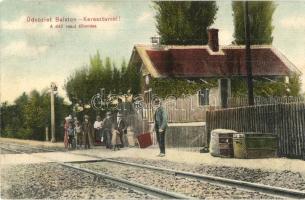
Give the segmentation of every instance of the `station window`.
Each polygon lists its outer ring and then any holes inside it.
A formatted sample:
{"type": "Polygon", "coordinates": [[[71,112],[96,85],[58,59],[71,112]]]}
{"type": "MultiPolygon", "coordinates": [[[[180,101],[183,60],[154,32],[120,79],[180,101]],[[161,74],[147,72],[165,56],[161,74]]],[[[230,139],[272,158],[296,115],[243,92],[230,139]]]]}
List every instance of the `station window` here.
{"type": "Polygon", "coordinates": [[[209,105],[209,89],[200,89],[198,92],[198,100],[199,106],[202,106],[209,105]]]}

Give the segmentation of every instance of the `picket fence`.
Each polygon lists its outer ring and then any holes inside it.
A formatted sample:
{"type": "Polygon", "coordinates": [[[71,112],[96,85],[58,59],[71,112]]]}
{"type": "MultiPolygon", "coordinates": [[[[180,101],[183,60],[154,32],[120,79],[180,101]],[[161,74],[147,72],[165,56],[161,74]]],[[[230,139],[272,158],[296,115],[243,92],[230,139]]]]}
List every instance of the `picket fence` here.
{"type": "MultiPolygon", "coordinates": [[[[254,104],[257,105],[277,104],[290,103],[298,103],[305,102],[305,97],[303,96],[299,96],[295,97],[291,96],[271,97],[267,97],[257,96],[255,97],[254,98],[254,104]]],[[[231,97],[229,98],[228,99],[228,107],[239,107],[248,106],[248,98],[246,97],[231,97]]]]}

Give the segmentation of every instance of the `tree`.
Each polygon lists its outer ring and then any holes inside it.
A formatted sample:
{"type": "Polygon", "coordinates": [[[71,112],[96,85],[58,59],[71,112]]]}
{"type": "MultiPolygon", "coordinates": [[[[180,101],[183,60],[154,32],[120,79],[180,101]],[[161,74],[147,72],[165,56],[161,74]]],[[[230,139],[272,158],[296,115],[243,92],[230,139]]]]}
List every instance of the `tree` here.
{"type": "Polygon", "coordinates": [[[116,69],[118,68],[114,65],[113,64],[112,77],[112,84],[113,82],[112,87],[113,85],[112,91],[114,94],[118,94],[122,92],[121,87],[120,87],[123,83],[120,82],[121,78],[121,73],[119,69],[116,69]]]}
{"type": "MultiPolygon", "coordinates": [[[[272,1],[250,1],[249,3],[250,35],[251,45],[272,44],[273,38],[272,33],[274,28],[272,24],[272,18],[277,5],[272,1]]],[[[278,79],[271,81],[264,79],[257,79],[254,84],[254,94],[258,96],[281,96],[290,95],[295,96],[299,95],[301,85],[299,75],[293,74],[290,78],[290,84],[286,85],[283,78],[278,79]],[[286,92],[288,88],[291,92],[286,92]]],[[[233,1],[232,4],[234,23],[234,43],[239,44],[245,44],[245,37],[244,14],[244,2],[240,1],[233,1]]],[[[247,92],[244,78],[232,78],[232,92],[234,96],[244,96],[247,92]]]]}
{"type": "Polygon", "coordinates": [[[44,128],[45,128],[47,124],[46,123],[50,120],[50,101],[47,101],[49,104],[45,103],[46,98],[37,91],[33,90],[30,94],[29,96],[29,100],[25,107],[24,113],[25,117],[25,122],[26,128],[32,130],[33,139],[43,140],[44,136],[44,128]]]}
{"type": "Polygon", "coordinates": [[[127,94],[129,87],[129,80],[127,72],[127,65],[125,59],[123,59],[121,65],[121,71],[120,84],[121,82],[120,86],[122,93],[127,94]]]}
{"type": "Polygon", "coordinates": [[[173,2],[169,1],[158,1],[154,3],[154,7],[157,13],[155,18],[157,23],[156,24],[158,32],[161,38],[161,44],[171,45],[202,44],[206,44],[208,40],[207,31],[208,27],[213,24],[218,8],[215,1],[177,1],[173,2]]]}
{"type": "Polygon", "coordinates": [[[127,66],[124,59],[121,64],[121,69],[119,69],[113,61],[108,57],[105,58],[103,63],[101,59],[98,51],[94,56],[90,57],[90,66],[85,66],[79,69],[75,70],[75,72],[68,77],[65,83],[65,88],[68,97],[73,104],[79,103],[86,104],[90,104],[93,96],[100,92],[100,88],[104,88],[106,94],[115,94],[124,93],[126,94],[128,90],[131,90],[133,94],[139,94],[141,87],[140,83],[141,79],[140,73],[135,67],[127,66]]]}
{"type": "Polygon", "coordinates": [[[288,87],[289,91],[289,95],[292,96],[296,96],[300,95],[301,89],[301,85],[302,85],[301,81],[300,74],[295,73],[291,75],[289,81],[288,87]]]}
{"type": "Polygon", "coordinates": [[[15,117],[18,118],[19,122],[20,122],[20,126],[24,126],[24,119],[25,121],[24,117],[23,113],[24,113],[25,106],[28,102],[29,100],[29,96],[24,92],[23,91],[22,95],[15,99],[14,103],[16,107],[15,117]]]}
{"type": "MultiPolygon", "coordinates": [[[[292,96],[296,97],[300,95],[301,83],[299,74],[293,73],[289,78],[289,83],[287,84],[285,83],[284,78],[278,78],[274,80],[267,80],[263,78],[256,78],[254,83],[254,92],[255,96],[260,96],[264,97],[273,96],[292,96]]],[[[247,88],[245,79],[242,77],[238,77],[240,78],[236,78],[232,79],[231,87],[232,89],[232,95],[236,97],[241,96],[245,96],[247,93],[247,88]]]]}
{"type": "Polygon", "coordinates": [[[92,57],[90,57],[90,63],[88,75],[88,85],[90,85],[89,89],[88,87],[89,93],[90,94],[95,93],[100,90],[100,89],[104,84],[105,79],[101,79],[101,78],[103,75],[104,69],[105,71],[102,59],[100,57],[99,51],[97,51],[96,55],[95,55],[92,57]]]}
{"type": "Polygon", "coordinates": [[[1,105],[0,119],[1,121],[1,135],[3,134],[3,130],[8,129],[17,130],[22,124],[22,123],[19,117],[22,115],[17,111],[19,110],[17,106],[15,105],[9,105],[8,102],[3,102],[1,105]]]}
{"type": "Polygon", "coordinates": [[[140,70],[137,69],[137,67],[131,65],[129,66],[128,66],[126,75],[128,79],[128,87],[131,94],[136,95],[140,94],[141,90],[141,81],[142,75],[140,71],[140,70]]]}
{"type": "MultiPolygon", "coordinates": [[[[271,1],[250,1],[249,4],[250,31],[251,35],[250,40],[251,38],[251,44],[271,44],[273,40],[272,32],[274,28],[272,24],[272,20],[273,14],[276,8],[275,2],[271,1]]],[[[244,1],[233,1],[232,4],[233,13],[234,27],[234,38],[236,39],[233,41],[237,44],[245,44],[245,37],[244,14],[244,1]]]]}
{"type": "MultiPolygon", "coordinates": [[[[15,100],[13,105],[9,105],[6,103],[1,103],[1,135],[7,137],[19,138],[24,139],[28,139],[45,140],[45,127],[50,125],[50,95],[47,89],[41,92],[34,90],[29,94],[24,93],[15,100]]],[[[61,123],[65,117],[69,112],[69,106],[65,105],[63,97],[57,96],[55,101],[56,115],[56,128],[58,137],[63,134],[59,134],[62,130],[60,129],[61,123]]]]}
{"type": "MultiPolygon", "coordinates": [[[[157,14],[155,18],[156,20],[156,27],[161,38],[161,43],[167,45],[205,45],[208,41],[208,37],[207,30],[215,21],[218,8],[215,1],[158,1],[154,3],[157,14]]],[[[153,79],[152,86],[153,91],[158,95],[163,97],[170,95],[180,96],[184,94],[187,95],[196,93],[199,89],[206,88],[208,85],[197,82],[191,83],[191,84],[185,81],[176,79],[166,79],[168,80],[153,79]]]]}
{"type": "Polygon", "coordinates": [[[74,103],[78,103],[80,101],[85,102],[90,101],[90,88],[92,87],[87,87],[91,85],[90,81],[88,81],[89,75],[89,71],[87,66],[85,66],[75,71],[74,72],[74,73],[70,75],[67,79],[65,83],[65,89],[67,93],[67,95],[70,101],[74,104],[74,103]]]}

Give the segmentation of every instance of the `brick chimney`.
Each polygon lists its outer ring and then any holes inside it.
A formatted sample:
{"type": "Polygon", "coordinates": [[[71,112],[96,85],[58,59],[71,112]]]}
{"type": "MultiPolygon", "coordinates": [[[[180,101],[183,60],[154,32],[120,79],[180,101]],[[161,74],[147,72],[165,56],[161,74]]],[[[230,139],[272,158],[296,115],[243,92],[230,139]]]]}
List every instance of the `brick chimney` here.
{"type": "Polygon", "coordinates": [[[208,34],[208,45],[210,49],[214,52],[218,52],[219,51],[219,47],[218,32],[220,30],[216,29],[210,28],[212,29],[209,29],[207,30],[208,34]]]}

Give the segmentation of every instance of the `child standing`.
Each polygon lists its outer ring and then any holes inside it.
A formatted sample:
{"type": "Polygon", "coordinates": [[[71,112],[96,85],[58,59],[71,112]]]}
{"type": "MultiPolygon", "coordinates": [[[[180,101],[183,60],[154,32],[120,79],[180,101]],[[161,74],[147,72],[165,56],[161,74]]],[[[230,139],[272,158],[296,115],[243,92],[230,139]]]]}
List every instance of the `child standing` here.
{"type": "Polygon", "coordinates": [[[112,141],[111,141],[113,148],[114,152],[116,149],[120,150],[120,147],[122,143],[121,144],[120,133],[116,127],[113,127],[112,130],[112,141]]]}
{"type": "Polygon", "coordinates": [[[68,126],[68,131],[67,129],[68,137],[68,143],[70,147],[72,147],[72,143],[74,136],[74,130],[72,122],[70,122],[68,126]]]}
{"type": "Polygon", "coordinates": [[[78,120],[75,124],[75,131],[77,139],[77,144],[79,148],[81,148],[83,143],[83,134],[81,125],[79,121],[78,120]]]}

